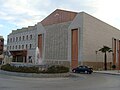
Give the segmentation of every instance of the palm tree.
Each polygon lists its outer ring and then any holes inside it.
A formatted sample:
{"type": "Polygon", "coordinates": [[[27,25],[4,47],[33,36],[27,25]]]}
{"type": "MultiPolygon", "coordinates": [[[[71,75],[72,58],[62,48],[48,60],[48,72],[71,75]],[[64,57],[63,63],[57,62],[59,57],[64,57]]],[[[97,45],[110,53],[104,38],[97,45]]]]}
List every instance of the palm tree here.
{"type": "Polygon", "coordinates": [[[104,52],[104,70],[107,70],[107,54],[105,53],[110,52],[112,52],[111,48],[110,48],[107,46],[102,46],[104,47],[98,50],[101,51],[103,54],[104,52]]]}

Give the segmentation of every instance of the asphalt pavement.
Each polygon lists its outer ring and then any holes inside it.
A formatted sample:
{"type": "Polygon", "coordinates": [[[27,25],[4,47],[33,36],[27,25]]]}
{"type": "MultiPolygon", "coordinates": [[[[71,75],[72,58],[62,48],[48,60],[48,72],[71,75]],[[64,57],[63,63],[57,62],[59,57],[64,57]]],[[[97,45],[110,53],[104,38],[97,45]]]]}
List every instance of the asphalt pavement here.
{"type": "Polygon", "coordinates": [[[25,77],[11,76],[8,75],[0,74],[0,90],[120,90],[120,75],[101,74],[97,73],[92,73],[94,74],[77,74],[77,77],[67,77],[61,78],[63,77],[59,78],[33,78],[27,77],[29,78],[25,77]]]}

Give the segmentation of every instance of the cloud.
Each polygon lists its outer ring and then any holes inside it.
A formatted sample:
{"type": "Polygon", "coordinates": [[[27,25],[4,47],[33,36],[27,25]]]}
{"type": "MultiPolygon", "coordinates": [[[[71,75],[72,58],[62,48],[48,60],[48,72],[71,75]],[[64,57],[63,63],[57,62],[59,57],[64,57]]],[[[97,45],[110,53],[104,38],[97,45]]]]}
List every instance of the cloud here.
{"type": "Polygon", "coordinates": [[[86,0],[62,0],[58,2],[59,1],[53,0],[55,1],[51,0],[34,0],[36,1],[32,0],[1,0],[0,3],[1,3],[0,10],[0,19],[7,21],[9,23],[13,23],[17,26],[21,26],[22,27],[30,25],[34,25],[35,23],[39,22],[48,15],[54,10],[58,8],[69,10],[71,10],[80,11],[82,7],[83,8],[87,6],[86,3],[86,0]],[[85,4],[86,6],[84,6],[85,4]],[[74,6],[71,6],[72,5],[74,6]]]}
{"type": "Polygon", "coordinates": [[[118,10],[120,7],[119,2],[120,4],[120,1],[118,0],[59,0],[61,1],[56,0],[52,1],[54,0],[0,0],[1,5],[0,6],[0,20],[3,20],[8,23],[12,23],[16,26],[21,27],[23,27],[36,24],[38,22],[39,22],[56,9],[58,8],[62,9],[75,11],[78,12],[84,11],[91,14],[92,15],[100,19],[105,21],[106,22],[116,26],[120,28],[120,25],[118,24],[119,20],[120,12],[118,10]],[[117,25],[116,23],[117,21],[117,25]]]}
{"type": "Polygon", "coordinates": [[[92,0],[95,1],[91,4],[91,8],[92,7],[96,9],[94,13],[91,13],[91,14],[100,19],[106,22],[107,23],[111,24],[111,25],[116,27],[120,29],[120,22],[119,24],[120,18],[120,11],[119,13],[120,4],[119,6],[120,0],[92,0]]]}
{"type": "Polygon", "coordinates": [[[41,19],[44,15],[44,13],[42,13],[30,5],[33,3],[28,3],[29,0],[6,0],[6,2],[2,2],[1,6],[0,7],[0,19],[3,20],[7,21],[9,23],[13,23],[17,25],[17,26],[21,26],[22,27],[21,25],[26,26],[31,25],[37,23],[35,19],[41,19]],[[19,24],[22,23],[24,24],[19,24]]]}
{"type": "Polygon", "coordinates": [[[0,28],[3,27],[2,23],[1,25],[0,23],[0,28]]]}

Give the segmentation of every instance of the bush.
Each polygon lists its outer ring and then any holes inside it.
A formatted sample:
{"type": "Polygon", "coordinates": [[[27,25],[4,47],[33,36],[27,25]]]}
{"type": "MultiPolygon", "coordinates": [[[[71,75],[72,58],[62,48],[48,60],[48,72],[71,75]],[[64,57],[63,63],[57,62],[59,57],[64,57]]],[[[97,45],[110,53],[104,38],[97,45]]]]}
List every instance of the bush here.
{"type": "Polygon", "coordinates": [[[112,69],[116,69],[116,65],[112,65],[112,69]]]}
{"type": "Polygon", "coordinates": [[[32,67],[20,66],[12,66],[9,64],[5,64],[7,65],[2,65],[1,68],[1,70],[9,71],[13,72],[17,72],[28,73],[64,73],[69,72],[69,68],[67,67],[55,65],[52,66],[47,68],[47,70],[39,70],[39,67],[34,67],[36,66],[32,67]]]}
{"type": "Polygon", "coordinates": [[[52,66],[47,69],[47,73],[64,73],[69,72],[69,68],[64,66],[54,65],[52,66]]]}
{"type": "Polygon", "coordinates": [[[39,72],[39,68],[37,67],[31,67],[19,66],[20,67],[13,66],[9,65],[11,64],[8,64],[1,66],[1,69],[7,71],[17,72],[30,73],[38,73],[39,72]]]}

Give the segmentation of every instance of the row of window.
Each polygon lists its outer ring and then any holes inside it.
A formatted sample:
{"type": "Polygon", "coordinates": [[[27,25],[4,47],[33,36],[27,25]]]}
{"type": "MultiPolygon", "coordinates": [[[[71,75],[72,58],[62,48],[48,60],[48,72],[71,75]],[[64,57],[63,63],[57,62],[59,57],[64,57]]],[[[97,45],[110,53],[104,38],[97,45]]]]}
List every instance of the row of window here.
{"type": "Polygon", "coordinates": [[[13,49],[11,50],[18,49],[29,49],[27,48],[32,49],[32,44],[28,44],[30,45],[27,44],[25,45],[18,45],[12,46],[8,46],[7,49],[9,50],[13,49]]]}
{"type": "Polygon", "coordinates": [[[8,44],[10,42],[14,42],[27,40],[32,40],[33,38],[33,36],[31,35],[29,36],[28,34],[25,38],[25,36],[20,37],[22,36],[18,37],[8,38],[8,44]]]}

